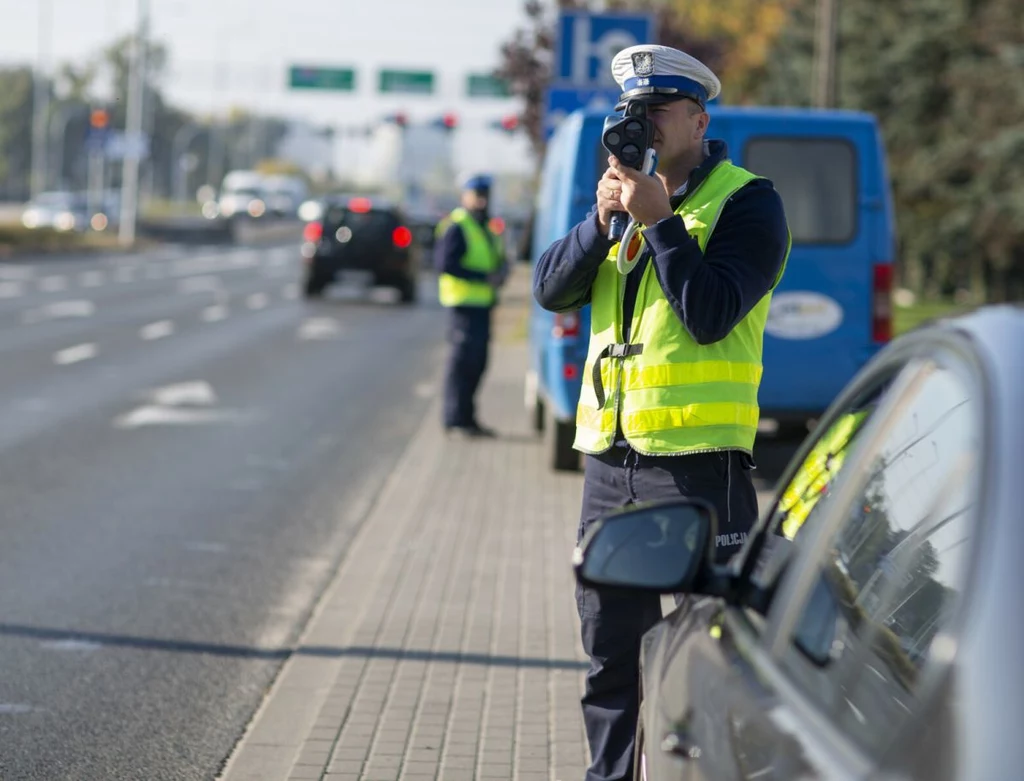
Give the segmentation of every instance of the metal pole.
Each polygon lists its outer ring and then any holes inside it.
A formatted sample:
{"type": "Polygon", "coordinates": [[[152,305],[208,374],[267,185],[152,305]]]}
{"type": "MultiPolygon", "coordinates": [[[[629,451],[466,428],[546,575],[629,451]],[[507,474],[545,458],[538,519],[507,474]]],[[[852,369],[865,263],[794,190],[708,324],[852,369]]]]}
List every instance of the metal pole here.
{"type": "Polygon", "coordinates": [[[133,45],[133,54],[127,101],[126,148],[122,171],[121,208],[119,231],[119,242],[123,245],[134,244],[138,206],[139,164],[142,150],[138,146],[142,137],[143,113],[143,91],[148,23],[148,0],[138,0],[138,12],[137,31],[133,45]]]}
{"type": "Polygon", "coordinates": [[[836,101],[836,55],[838,28],[838,0],[817,0],[814,80],[812,100],[814,106],[821,108],[829,108],[834,106],[836,101]]]}
{"type": "Polygon", "coordinates": [[[38,0],[37,42],[37,60],[33,72],[33,110],[30,173],[30,193],[33,198],[45,189],[46,184],[47,154],[47,118],[49,107],[49,80],[46,68],[51,40],[52,0],[38,0]]]}
{"type": "Polygon", "coordinates": [[[186,200],[186,181],[187,175],[182,164],[184,156],[194,140],[203,129],[198,126],[190,124],[184,124],[175,134],[172,144],[171,164],[172,168],[172,180],[174,184],[174,194],[177,201],[182,202],[186,200]],[[183,136],[188,140],[181,141],[183,136]]]}

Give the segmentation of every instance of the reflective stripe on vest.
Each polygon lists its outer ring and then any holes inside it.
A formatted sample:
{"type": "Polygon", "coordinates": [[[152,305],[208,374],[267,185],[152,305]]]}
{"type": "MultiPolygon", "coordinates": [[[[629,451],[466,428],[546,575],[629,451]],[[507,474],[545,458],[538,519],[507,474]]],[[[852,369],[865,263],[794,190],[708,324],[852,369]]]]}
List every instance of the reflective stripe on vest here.
{"type": "MultiPolygon", "coordinates": [[[[439,224],[437,234],[442,236],[452,222],[461,227],[468,249],[460,262],[465,270],[489,274],[498,270],[500,262],[497,240],[484,228],[464,208],[458,208],[453,211],[448,219],[439,224]]],[[[468,306],[492,307],[496,299],[495,288],[486,281],[469,280],[442,273],[439,277],[439,301],[445,307],[468,306]]]]}
{"type": "MultiPolygon", "coordinates": [[[[734,449],[751,452],[759,418],[757,393],[762,373],[762,342],[771,296],[770,290],[726,337],[711,345],[699,345],[687,332],[666,299],[650,262],[646,266],[637,295],[628,344],[623,344],[622,305],[625,278],[617,272],[615,260],[619,247],[615,244],[601,266],[592,289],[591,340],[577,415],[576,449],[589,453],[602,453],[612,445],[618,426],[631,446],[639,452],[654,455],[734,449]]],[[[703,252],[725,205],[735,192],[757,177],[747,171],[723,160],[676,210],[703,252]]]]}

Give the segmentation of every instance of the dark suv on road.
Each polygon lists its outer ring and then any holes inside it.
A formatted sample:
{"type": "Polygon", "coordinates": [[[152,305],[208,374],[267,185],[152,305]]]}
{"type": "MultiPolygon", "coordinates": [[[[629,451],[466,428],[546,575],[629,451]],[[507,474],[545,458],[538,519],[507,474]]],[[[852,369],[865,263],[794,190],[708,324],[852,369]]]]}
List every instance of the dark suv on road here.
{"type": "Polygon", "coordinates": [[[341,271],[363,272],[372,275],[373,285],[397,288],[402,303],[415,302],[417,290],[417,269],[413,251],[413,235],[399,209],[380,198],[329,196],[321,202],[320,218],[306,223],[303,234],[302,256],[306,264],[304,291],[306,298],[319,297],[341,271]]]}

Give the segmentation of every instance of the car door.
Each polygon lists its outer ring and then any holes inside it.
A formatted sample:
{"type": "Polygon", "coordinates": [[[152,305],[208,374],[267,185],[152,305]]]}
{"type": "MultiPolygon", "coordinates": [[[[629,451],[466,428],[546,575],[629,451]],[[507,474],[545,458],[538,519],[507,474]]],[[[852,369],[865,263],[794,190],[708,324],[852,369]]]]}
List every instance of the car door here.
{"type": "MultiPolygon", "coordinates": [[[[794,737],[773,721],[779,704],[778,692],[767,682],[762,671],[772,666],[766,638],[770,625],[765,618],[765,606],[746,600],[728,607],[720,600],[691,599],[668,617],[645,680],[644,726],[649,778],[695,781],[755,778],[795,778],[816,775],[814,758],[807,757],[794,737]]],[[[768,589],[780,576],[779,563],[792,560],[809,531],[821,524],[827,500],[853,463],[848,455],[857,449],[871,422],[891,393],[918,370],[904,355],[880,367],[848,392],[803,446],[781,482],[778,499],[763,517],[759,538],[767,543],[762,550],[749,543],[742,556],[746,577],[768,589]],[[782,534],[785,520],[792,519],[782,534]]]]}
{"type": "Polygon", "coordinates": [[[967,579],[971,551],[975,545],[979,454],[983,448],[983,402],[976,371],[960,347],[955,349],[922,339],[910,339],[906,349],[894,351],[846,393],[798,455],[766,520],[772,545],[758,551],[753,543],[744,564],[757,594],[771,596],[766,617],[751,604],[707,609],[696,631],[674,635],[674,649],[662,655],[656,712],[646,738],[651,779],[875,779],[898,752],[900,735],[919,728],[932,703],[967,579]],[[663,747],[685,744],[689,756],[670,755],[663,747]]]}

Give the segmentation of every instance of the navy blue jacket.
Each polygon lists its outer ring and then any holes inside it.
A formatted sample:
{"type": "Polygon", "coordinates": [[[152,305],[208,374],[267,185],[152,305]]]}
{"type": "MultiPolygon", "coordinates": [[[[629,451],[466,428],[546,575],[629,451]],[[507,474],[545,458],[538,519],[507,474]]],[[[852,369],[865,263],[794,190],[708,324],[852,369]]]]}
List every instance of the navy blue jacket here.
{"type": "MultiPolygon", "coordinates": [[[[769,180],[753,180],[734,194],[726,204],[703,253],[678,214],[645,229],[645,254],[626,278],[623,319],[624,336],[627,340],[640,281],[653,255],[654,273],[672,309],[695,341],[703,346],[721,340],[740,322],[771,288],[783,264],[788,243],[788,231],[781,199],[769,180]]],[[[556,312],[572,312],[590,303],[593,282],[613,243],[599,232],[596,205],[589,215],[563,238],[552,244],[535,264],[533,286],[535,298],[542,308],[556,312]]],[[[709,156],[691,174],[686,184],[669,199],[673,209],[677,208],[688,192],[692,192],[719,162],[727,158],[726,143],[714,140],[708,142],[709,156]]]]}

